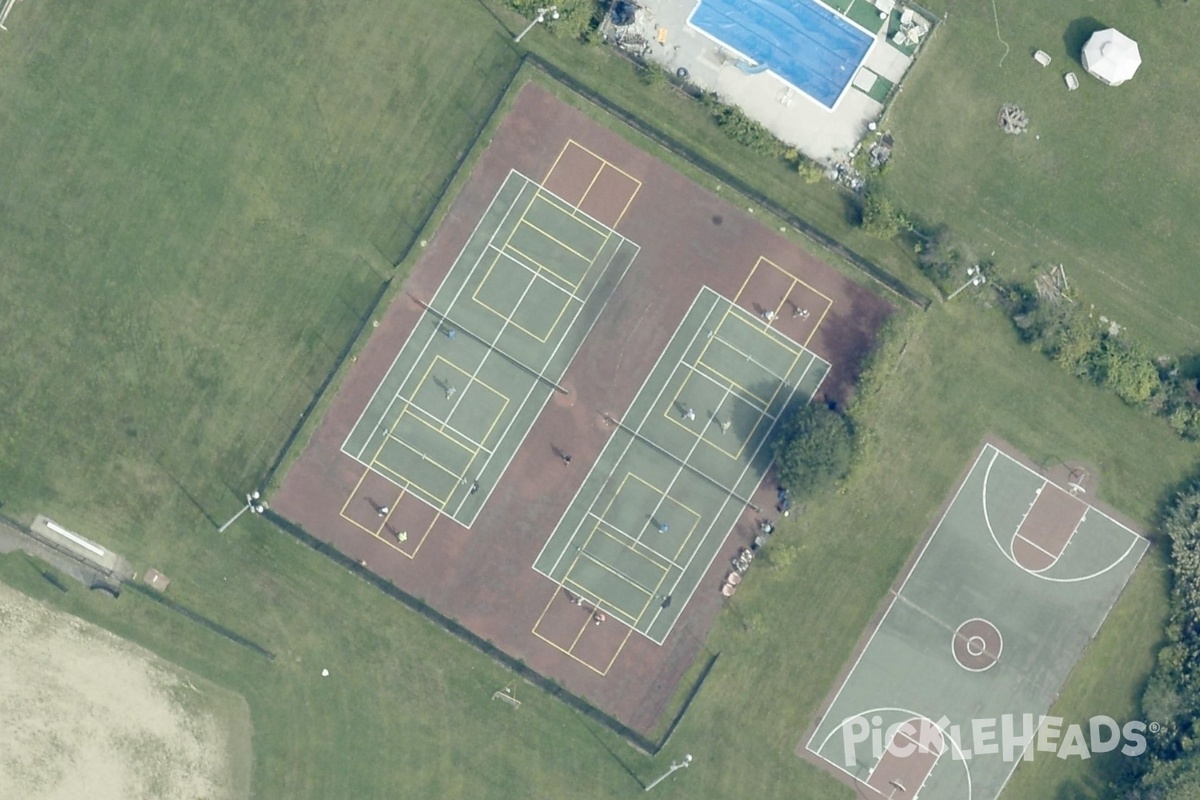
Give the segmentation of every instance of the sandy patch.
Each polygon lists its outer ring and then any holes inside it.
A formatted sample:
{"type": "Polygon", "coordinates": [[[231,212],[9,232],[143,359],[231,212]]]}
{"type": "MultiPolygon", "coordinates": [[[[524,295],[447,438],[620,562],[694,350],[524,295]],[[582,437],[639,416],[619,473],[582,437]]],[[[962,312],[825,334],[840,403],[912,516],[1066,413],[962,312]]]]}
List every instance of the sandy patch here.
{"type": "Polygon", "coordinates": [[[49,608],[0,584],[0,783],[4,796],[26,800],[132,800],[170,798],[174,800],[236,800],[247,795],[245,769],[233,769],[236,748],[247,746],[240,728],[248,729],[248,713],[243,700],[166,662],[143,649],[79,619],[49,608]],[[242,726],[231,718],[244,717],[242,726]]]}

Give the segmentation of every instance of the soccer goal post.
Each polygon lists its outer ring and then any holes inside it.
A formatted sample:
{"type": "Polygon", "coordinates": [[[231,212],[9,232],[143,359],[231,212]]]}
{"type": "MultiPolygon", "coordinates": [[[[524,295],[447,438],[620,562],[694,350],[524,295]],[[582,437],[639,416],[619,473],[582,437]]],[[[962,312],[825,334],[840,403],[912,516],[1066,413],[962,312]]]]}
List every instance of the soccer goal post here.
{"type": "Polygon", "coordinates": [[[500,700],[512,707],[514,709],[518,709],[522,702],[515,697],[511,686],[508,686],[503,689],[495,692],[492,697],[493,700],[500,700]]]}

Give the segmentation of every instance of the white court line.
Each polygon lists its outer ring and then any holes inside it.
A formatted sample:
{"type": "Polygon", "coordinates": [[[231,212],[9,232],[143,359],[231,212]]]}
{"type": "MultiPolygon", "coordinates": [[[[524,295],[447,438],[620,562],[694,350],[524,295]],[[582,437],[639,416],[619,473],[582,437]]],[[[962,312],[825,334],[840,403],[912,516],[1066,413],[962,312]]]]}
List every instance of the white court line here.
{"type": "MultiPolygon", "coordinates": [[[[417,367],[423,360],[425,352],[429,345],[438,335],[442,335],[441,325],[448,317],[448,312],[455,306],[481,264],[484,256],[495,240],[496,236],[503,227],[508,217],[517,205],[515,201],[506,212],[500,223],[490,236],[486,245],[465,277],[463,282],[456,291],[452,300],[445,312],[436,312],[441,316],[441,320],[435,320],[435,326],[433,331],[420,352],[409,371],[406,375],[399,388],[403,389],[406,385],[409,379],[417,367]]],[[[474,381],[480,370],[494,351],[495,345],[501,335],[511,321],[511,317],[506,317],[500,331],[496,338],[490,343],[490,347],[486,350],[482,359],[476,366],[474,371],[469,378],[470,382],[474,381]]],[[[394,396],[381,417],[380,425],[387,418],[396,399],[394,396]]],[[[462,401],[461,395],[458,400],[452,405],[450,413],[447,417],[452,416],[454,411],[462,401]]],[[[532,198],[521,213],[524,214],[532,204],[533,200],[532,198]]],[[[437,294],[431,299],[429,307],[433,309],[433,304],[436,300],[437,294]]],[[[427,309],[422,315],[422,319],[429,313],[427,309]]],[[[528,182],[521,190],[522,192],[529,186],[528,182]]],[[[530,287],[527,285],[526,293],[530,287]]],[[[459,366],[450,362],[457,368],[459,366]]]]}
{"type": "MultiPolygon", "coordinates": [[[[589,337],[592,330],[602,316],[611,296],[611,293],[594,315],[586,330],[581,335],[570,358],[558,377],[562,377],[573,362],[579,350],[589,337]]],[[[640,246],[621,236],[621,242],[601,271],[601,275],[607,272],[616,257],[622,250],[625,244],[629,244],[635,248],[633,256],[625,266],[613,287],[619,285],[627,271],[640,253],[640,246]]],[[[498,441],[503,441],[533,392],[540,383],[534,380],[522,403],[513,414],[503,433],[498,441]]],[[[600,285],[600,281],[596,281],[589,291],[584,301],[577,308],[574,316],[564,330],[568,332],[572,329],[595,290],[600,285]]],[[[543,374],[547,365],[554,360],[566,339],[565,334],[558,342],[541,368],[543,374]]],[[[500,471],[500,475],[504,475],[520,448],[524,439],[510,450],[509,457],[500,471]]],[[[476,510],[476,514],[486,503],[487,499],[495,485],[489,487],[476,510]]],[[[541,412],[552,396],[548,391],[535,418],[541,417],[541,412]]],[[[490,454],[478,472],[482,473],[486,469],[492,458],[490,454]]],[[[466,495],[460,502],[454,514],[459,512],[470,495],[466,495]]],[[[472,517],[467,526],[473,524],[475,517],[472,517]]]]}
{"type": "MultiPolygon", "coordinates": [[[[967,782],[967,796],[964,800],[972,800],[973,790],[969,766],[970,760],[964,753],[960,742],[928,716],[906,708],[896,707],[877,707],[865,710],[845,718],[833,728],[816,751],[806,744],[806,749],[829,765],[850,777],[856,786],[864,786],[882,797],[882,793],[870,786],[859,776],[853,773],[846,767],[832,760],[821,753],[829,742],[830,738],[845,727],[852,720],[882,713],[897,713],[924,720],[941,733],[944,742],[948,741],[951,746],[943,751],[954,750],[957,756],[952,756],[952,763],[962,763],[967,782]]],[[[878,763],[869,769],[868,780],[878,763]]],[[[1021,759],[1016,759],[1014,766],[1020,763],[1021,759]]]]}
{"type": "Polygon", "coordinates": [[[1129,547],[1119,557],[1106,567],[1088,575],[1071,578],[1060,578],[1044,575],[1027,569],[1015,561],[1012,555],[1006,551],[992,525],[988,508],[987,492],[992,468],[1000,456],[1004,456],[1008,462],[1018,465],[1035,475],[1039,475],[991,444],[987,444],[981,453],[992,450],[994,454],[985,472],[981,493],[982,512],[987,530],[1001,554],[1017,568],[1029,575],[1048,582],[1059,583],[1075,583],[1096,578],[1107,573],[1122,563],[1140,543],[1148,549],[1148,541],[1133,531],[1092,506],[1087,506],[1091,509],[1133,535],[1129,547]]]}
{"type": "MultiPolygon", "coordinates": [[[[439,325],[435,319],[434,329],[418,353],[412,365],[398,386],[397,392],[402,391],[408,382],[418,365],[422,363],[425,354],[429,346],[435,339],[435,337],[442,335],[439,325]]],[[[378,422],[373,429],[371,434],[365,441],[359,452],[351,457],[361,463],[362,454],[370,442],[374,439],[378,432],[379,428],[387,418],[396,399],[395,394],[381,415],[378,422]]],[[[487,251],[486,245],[469,269],[467,274],[459,287],[455,292],[450,304],[448,308],[452,308],[470,281],[482,260],[484,255],[487,251]]],[[[519,176],[527,182],[518,192],[517,196],[506,211],[493,232],[488,238],[488,245],[494,240],[496,235],[506,222],[509,216],[516,207],[518,203],[517,202],[531,181],[523,176],[519,176]]],[[[464,244],[453,264],[457,266],[459,260],[466,249],[472,242],[478,229],[496,201],[504,187],[504,185],[502,185],[481,217],[471,235],[464,244]]],[[[454,268],[452,268],[443,280],[434,296],[431,300],[429,306],[431,307],[447,281],[454,272],[454,268]]],[[[393,362],[393,366],[407,348],[408,342],[406,341],[399,349],[393,362]]],[[[390,375],[392,367],[385,374],[384,378],[376,388],[376,394],[390,375]]],[[[373,393],[372,398],[364,408],[360,418],[369,409],[375,398],[375,393],[373,393]]],[[[427,317],[432,317],[428,309],[423,311],[418,325],[427,317]]],[[[505,183],[511,178],[513,174],[520,174],[510,170],[509,176],[506,178],[505,183]]],[[[355,427],[351,429],[351,435],[357,428],[357,421],[355,427]]]]}
{"type": "Polygon", "coordinates": [[[606,519],[588,511],[584,515],[595,520],[597,524],[613,531],[629,541],[628,547],[635,552],[638,552],[634,545],[640,544],[642,548],[650,552],[667,563],[671,567],[677,569],[683,568],[671,558],[661,553],[656,549],[647,544],[641,542],[636,537],[632,536],[606,519]]]}
{"type": "Polygon", "coordinates": [[[752,399],[733,389],[734,384],[730,382],[723,386],[713,375],[701,370],[695,365],[680,362],[680,364],[690,370],[692,374],[696,375],[707,380],[719,388],[726,390],[727,396],[731,394],[759,412],[762,417],[774,421],[777,417],[768,413],[765,406],[758,402],[758,398],[752,399]]]}
{"type": "MultiPolygon", "coordinates": [[[[1113,518],[1098,508],[1081,500],[1080,502],[1087,506],[1089,510],[1094,511],[1129,533],[1136,538],[1148,542],[1145,537],[1121,522],[1113,518]]],[[[1025,470],[1039,477],[1043,477],[1039,473],[1026,465],[1020,461],[1013,458],[989,443],[986,446],[995,450],[1000,454],[1005,456],[1008,460],[1025,470]]],[[[1056,484],[1051,484],[1068,494],[1068,490],[1056,484]]]]}
{"type": "MultiPolygon", "coordinates": [[[[617,233],[615,229],[594,217],[555,193],[533,179],[527,178],[525,179],[538,186],[538,194],[547,196],[553,198],[566,207],[574,210],[571,214],[572,217],[578,218],[578,214],[595,223],[595,227],[585,224],[585,226],[592,229],[597,233],[608,231],[613,235],[619,236],[625,238],[622,234],[617,233]]],[[[560,207],[559,211],[566,211],[560,207]]]]}
{"type": "MultiPolygon", "coordinates": [[[[744,480],[759,452],[770,438],[770,434],[774,426],[773,422],[747,461],[738,479],[734,484],[735,489],[744,480]]],[[[675,625],[682,616],[688,604],[697,592],[693,590],[685,601],[668,629],[659,640],[655,640],[647,635],[651,640],[661,645],[673,630],[675,625]]],[[[814,354],[810,354],[810,359],[796,383],[787,394],[787,402],[790,402],[795,395],[811,367],[817,360],[814,354]]],[[[702,543],[707,540],[708,533],[712,531],[713,527],[724,512],[726,507],[734,498],[734,494],[730,491],[725,497],[719,509],[714,515],[702,543]]],[[[684,572],[678,576],[669,593],[673,595],[687,570],[694,561],[701,548],[699,543],[693,550],[684,568],[684,572]]],[[[711,567],[721,549],[716,547],[701,575],[706,574],[711,567]]],[[[647,627],[648,629],[652,627],[663,610],[661,607],[655,614],[647,627]]],[[[736,523],[736,518],[722,537],[722,541],[728,536],[736,523]]],[[[810,402],[820,385],[819,383],[808,400],[810,402]]]]}
{"type": "MultiPolygon", "coordinates": [[[[543,274],[543,270],[534,268],[514,256],[504,249],[497,248],[489,242],[487,248],[495,251],[508,260],[529,272],[534,278],[544,282],[573,300],[581,303],[585,301],[577,295],[572,290],[560,285],[543,274]]],[[[547,269],[549,275],[557,277],[553,272],[547,269]]],[[[588,272],[592,271],[589,266],[588,272]]]]}
{"type": "Polygon", "coordinates": [[[1067,551],[1070,546],[1072,541],[1082,526],[1087,520],[1087,511],[1091,509],[1089,505],[1083,513],[1065,542],[1061,551],[1057,556],[1053,556],[1052,563],[1041,569],[1032,571],[1036,573],[1040,573],[1053,568],[1067,551]]]}
{"type": "MultiPolygon", "coordinates": [[[[595,496],[588,505],[587,513],[593,514],[603,488],[611,481],[616,471],[624,461],[634,442],[646,437],[641,433],[641,429],[652,413],[656,413],[663,394],[671,383],[669,377],[663,384],[635,428],[628,425],[622,419],[621,424],[629,428],[633,432],[606,479],[595,492],[595,496]]],[[[724,296],[704,286],[684,316],[685,321],[690,316],[706,294],[712,297],[712,304],[706,313],[703,321],[683,350],[685,354],[692,349],[701,331],[709,331],[708,322],[723,303],[726,312],[739,308],[724,296]]],[[[586,517],[586,513],[575,526],[555,561],[548,571],[541,570],[536,565],[545,553],[555,537],[551,536],[543,546],[534,563],[534,570],[561,585],[553,576],[563,559],[579,536],[579,532],[586,517]]],[[[809,360],[799,378],[794,385],[788,384],[790,391],[788,395],[789,400],[796,394],[812,366],[819,362],[829,367],[829,363],[801,345],[796,352],[797,357],[807,355],[809,360]]],[[[648,632],[663,610],[659,608],[650,622],[646,625],[647,631],[634,629],[651,641],[661,646],[673,630],[675,624],[694,595],[694,590],[683,604],[670,628],[658,639],[653,638],[648,632]]],[[[699,541],[704,543],[711,534],[717,521],[724,514],[726,506],[735,498],[732,491],[726,490],[724,499],[699,541]]],[[[635,396],[635,402],[641,397],[647,386],[658,371],[669,347],[674,343],[673,339],[660,354],[635,396]]],[[[770,438],[770,427],[747,462],[741,474],[735,482],[735,487],[743,481],[750,470],[758,453],[770,438]]],[[[672,594],[679,585],[683,576],[694,561],[702,546],[698,544],[693,550],[683,570],[676,578],[668,594],[672,594]]],[[[575,505],[585,486],[581,485],[556,526],[556,531],[575,505]]],[[[600,462],[604,459],[609,447],[618,438],[614,436],[609,438],[596,462],[600,462]]],[[[709,569],[719,553],[718,547],[711,556],[705,571],[709,569]]],[[[680,363],[685,363],[680,359],[672,369],[672,376],[680,363]]],[[[818,392],[820,384],[817,385],[809,399],[818,392]]],[[[781,379],[781,383],[787,383],[781,379]]]]}
{"type": "MultiPolygon", "coordinates": [[[[477,377],[480,371],[492,355],[496,353],[496,347],[505,332],[513,321],[512,315],[503,317],[504,321],[499,330],[485,351],[484,357],[478,363],[469,377],[467,385],[464,390],[454,402],[447,418],[451,417],[460,404],[470,387],[477,382],[477,377]]],[[[537,279],[537,275],[532,275],[529,282],[518,299],[514,312],[518,309],[537,279]]],[[[537,373],[542,376],[545,368],[545,363],[537,373]]]]}
{"type": "MultiPolygon", "coordinates": [[[[733,344],[720,336],[714,331],[710,338],[715,341],[721,342],[740,356],[760,367],[769,375],[782,383],[786,382],[785,378],[776,374],[773,370],[733,344]]],[[[793,363],[797,360],[796,356],[800,354],[793,354],[793,363]]],[[[806,352],[802,347],[802,352],[806,352]]],[[[703,363],[698,361],[697,364],[703,363]]]]}
{"type": "MultiPolygon", "coordinates": [[[[597,490],[594,499],[567,541],[549,572],[544,572],[535,566],[554,539],[554,535],[549,536],[533,561],[533,570],[552,581],[558,583],[551,574],[556,568],[574,540],[584,518],[589,515],[595,516],[591,511],[599,500],[600,494],[612,479],[616,469],[620,464],[619,458],[613,468],[597,490]]],[[[557,531],[570,511],[575,505],[588,483],[587,477],[576,491],[552,531],[557,531]]],[[[666,351],[665,347],[656,360],[652,368],[634,396],[635,401],[657,369],[666,351]]],[[[595,462],[600,463],[603,459],[609,447],[616,438],[609,436],[595,462]]],[[[689,317],[704,293],[700,293],[691,303],[683,319],[689,317]]],[[[711,317],[712,309],[708,313],[711,317]]]]}
{"type": "MultiPolygon", "coordinates": [[[[658,514],[665,500],[671,496],[670,492],[680,476],[685,470],[700,443],[705,441],[704,434],[713,423],[715,418],[710,415],[709,419],[703,424],[686,456],[676,468],[675,472],[665,489],[661,490],[659,499],[655,505],[651,515],[652,522],[658,514]]],[[[668,386],[678,371],[678,363],[668,379],[668,386]]],[[[721,402],[723,404],[730,395],[731,391],[727,388],[721,402]]],[[[641,543],[641,532],[636,540],[641,543]]],[[[717,404],[719,409],[721,404],[717,404]]],[[[733,490],[728,490],[730,494],[733,490]]]]}
{"type": "MultiPolygon", "coordinates": [[[[587,514],[592,512],[599,501],[601,489],[613,478],[616,470],[624,460],[633,442],[637,440],[637,436],[631,436],[621,453],[615,461],[612,469],[586,510],[587,514]]],[[[552,575],[557,569],[562,559],[573,544],[583,523],[583,518],[581,518],[548,573],[541,573],[551,580],[557,582],[552,575]]],[[[647,384],[655,375],[667,351],[665,346],[634,396],[634,403],[641,396],[647,384]]],[[[596,460],[597,464],[602,462],[609,448],[616,439],[613,435],[608,440],[596,460]]],[[[582,484],[571,503],[567,507],[555,528],[556,530],[573,506],[576,499],[583,488],[582,484]]],[[[684,352],[690,349],[705,326],[701,325],[694,332],[688,345],[684,352]]],[[[667,387],[665,380],[662,387],[658,392],[651,408],[657,408],[658,401],[667,387]]],[[[691,314],[703,293],[702,291],[693,302],[684,318],[686,320],[691,314]]],[[[703,319],[707,322],[717,308],[715,300],[703,319]]],[[[535,561],[535,565],[554,538],[550,537],[544,545],[535,561]]],[[[672,342],[667,342],[669,347],[672,342]]],[[[535,566],[535,571],[539,571],[535,566]]],[[[585,479],[584,484],[588,483],[585,479]]]]}
{"type": "MultiPolygon", "coordinates": [[[[1042,477],[1043,485],[1035,490],[1033,500],[1026,509],[1014,531],[1013,537],[1020,536],[1020,531],[1029,515],[1032,511],[1046,486],[1051,483],[1042,477]]],[[[1011,549],[1011,539],[1010,541],[1010,551],[1011,549]]],[[[1029,544],[1034,544],[1031,540],[1029,544]]],[[[1013,555],[1015,560],[1015,553],[1013,555]]]]}
{"type": "MultiPolygon", "coordinates": [[[[1031,540],[1019,533],[1014,533],[1014,539],[1020,539],[1029,545],[1049,556],[1057,560],[1053,553],[1047,550],[1046,550],[1035,542],[1031,540]]],[[[1030,570],[1030,572],[1036,572],[1041,570],[1030,570]]]]}
{"type": "MultiPolygon", "coordinates": [[[[972,475],[986,452],[986,448],[981,450],[966,477],[955,492],[950,504],[935,527],[933,532],[926,541],[900,585],[894,591],[885,611],[872,631],[849,671],[826,709],[826,714],[835,708],[842,692],[851,681],[862,659],[870,648],[875,637],[883,627],[899,599],[904,588],[937,535],[972,475]]],[[[820,751],[812,749],[812,744],[821,726],[817,725],[805,748],[822,758],[820,751]]],[[[820,747],[824,747],[824,741],[820,747]]]]}
{"type": "MultiPolygon", "coordinates": [[[[490,449],[477,442],[458,429],[452,426],[445,420],[441,419],[417,404],[412,400],[406,397],[398,396],[398,399],[404,400],[408,408],[413,409],[420,414],[442,425],[460,438],[476,450],[491,453],[490,449]]],[[[401,441],[389,431],[385,436],[401,441]]]]}
{"type": "MultiPolygon", "coordinates": [[[[535,181],[514,170],[510,170],[505,182],[516,176],[525,181],[524,185],[519,189],[515,197],[490,236],[479,256],[471,266],[467,274],[451,299],[444,315],[441,311],[433,315],[428,309],[422,313],[422,320],[426,317],[432,317],[440,315],[445,316],[454,308],[466,287],[472,284],[472,278],[479,268],[485,253],[489,250],[502,250],[494,246],[497,234],[503,229],[509,217],[513,211],[520,203],[521,196],[532,184],[535,188],[534,195],[525,206],[526,211],[532,205],[539,195],[544,194],[566,203],[551,192],[546,191],[535,181]]],[[[612,230],[611,235],[607,237],[606,242],[616,238],[618,242],[607,262],[600,270],[599,274],[601,278],[611,267],[618,255],[626,251],[626,245],[632,246],[633,250],[632,256],[617,280],[618,284],[623,277],[625,273],[635,260],[640,252],[640,246],[612,230]]],[[[412,366],[398,386],[402,389],[408,383],[414,370],[422,363],[429,345],[434,341],[436,336],[441,335],[440,325],[435,324],[434,328],[417,355],[412,366]]],[[[526,407],[530,397],[537,388],[538,382],[534,381],[519,405],[513,411],[508,424],[500,436],[500,441],[507,437],[510,430],[526,407]]],[[[398,395],[393,397],[381,416],[379,421],[357,456],[345,451],[343,445],[342,451],[347,455],[362,463],[361,456],[362,452],[378,435],[379,427],[388,417],[398,395]]],[[[467,240],[459,254],[459,259],[478,234],[481,225],[492,209],[504,188],[503,184],[493,197],[488,207],[480,217],[471,235],[467,240]]],[[[407,347],[403,345],[394,358],[384,378],[376,388],[371,399],[360,414],[359,418],[351,432],[358,426],[366,412],[370,408],[383,384],[390,375],[396,363],[407,347]]],[[[601,281],[597,280],[583,299],[571,293],[566,293],[580,301],[575,314],[568,325],[567,330],[574,326],[587,302],[591,298],[601,281]]],[[[561,347],[565,340],[564,336],[558,343],[544,363],[542,369],[556,358],[561,347]]],[[[602,314],[598,312],[575,349],[575,354],[602,314]]],[[[493,450],[482,449],[488,454],[479,470],[480,475],[487,468],[495,454],[493,450]]],[[[433,308],[446,282],[455,270],[451,270],[434,296],[430,303],[430,308],[433,308]]],[[[469,496],[463,496],[453,513],[454,519],[460,513],[469,496]]],[[[486,502],[487,495],[493,490],[495,486],[489,486],[481,504],[486,502]]],[[[508,463],[514,458],[518,446],[509,456],[508,463]]],[[[464,523],[468,525],[473,523],[475,516],[464,523]]],[[[548,281],[548,283],[561,291],[563,290],[552,282],[548,281]]],[[[512,319],[510,314],[505,324],[505,328],[512,319]]],[[[549,399],[548,395],[543,403],[543,407],[549,399]]],[[[567,366],[574,360],[574,353],[567,366]]],[[[592,264],[588,271],[598,265],[592,264]]],[[[491,353],[490,349],[484,359],[491,353]]],[[[363,464],[370,469],[371,465],[363,464]]],[[[603,312],[603,305],[599,311],[603,312]]],[[[477,508],[475,517],[479,513],[477,508]]],[[[604,306],[608,306],[606,300],[604,306]]],[[[506,464],[504,469],[508,469],[506,464]]]]}
{"type": "MultiPolygon", "coordinates": [[[[361,460],[362,453],[366,448],[367,444],[364,444],[357,454],[351,453],[345,449],[346,443],[353,434],[357,429],[367,411],[371,407],[383,384],[390,375],[400,357],[404,352],[407,346],[408,342],[407,340],[397,351],[383,378],[376,387],[368,401],[363,408],[347,436],[346,442],[345,441],[339,450],[361,464],[370,467],[361,460]]],[[[488,206],[480,216],[470,235],[467,238],[455,259],[452,265],[457,265],[463,254],[475,238],[478,233],[480,228],[500,196],[508,182],[515,173],[523,178],[528,182],[529,179],[513,170],[511,170],[495,193],[488,206]]],[[[455,270],[453,268],[447,272],[447,273],[435,294],[435,298],[455,270]]],[[[497,227],[497,231],[502,226],[508,215],[516,203],[514,201],[497,227]]],[[[378,430],[378,423],[366,441],[368,444],[378,430]]],[[[520,198],[520,193],[524,191],[526,187],[522,187],[520,191],[518,191],[517,198],[520,198]]],[[[423,311],[421,318],[422,320],[428,313],[428,311],[423,311]]],[[[405,379],[400,385],[401,389],[409,376],[406,375],[405,379]]],[[[479,260],[477,259],[477,265],[482,256],[482,252],[479,260]]],[[[435,328],[434,334],[439,333],[435,328]]],[[[380,421],[384,418],[381,414],[380,421]]],[[[420,356],[416,361],[420,362],[420,356]]],[[[424,352],[423,348],[421,356],[424,352]]]]}

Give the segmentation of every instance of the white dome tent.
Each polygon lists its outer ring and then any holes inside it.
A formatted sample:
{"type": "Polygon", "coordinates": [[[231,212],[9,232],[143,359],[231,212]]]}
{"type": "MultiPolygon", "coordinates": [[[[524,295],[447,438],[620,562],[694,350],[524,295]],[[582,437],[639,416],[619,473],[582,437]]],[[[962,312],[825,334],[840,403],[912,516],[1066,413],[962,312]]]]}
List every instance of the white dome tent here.
{"type": "Polygon", "coordinates": [[[1137,42],[1115,29],[1110,28],[1094,33],[1083,47],[1082,54],[1082,63],[1087,72],[1106,84],[1112,86],[1119,85],[1133,77],[1141,63],[1141,58],[1137,42]]]}

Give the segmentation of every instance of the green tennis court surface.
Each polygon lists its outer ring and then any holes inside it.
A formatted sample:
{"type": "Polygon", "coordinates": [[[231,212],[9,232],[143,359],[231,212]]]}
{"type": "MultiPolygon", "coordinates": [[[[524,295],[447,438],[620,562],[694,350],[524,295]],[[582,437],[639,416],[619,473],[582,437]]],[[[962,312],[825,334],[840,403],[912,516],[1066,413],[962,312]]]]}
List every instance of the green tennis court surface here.
{"type": "Polygon", "coordinates": [[[636,256],[639,247],[515,171],[509,174],[342,446],[344,453],[463,524],[469,527],[531,427],[618,283],[636,256]]]}
{"type": "Polygon", "coordinates": [[[663,643],[769,467],[772,458],[766,443],[777,418],[791,401],[808,402],[829,370],[829,364],[727,299],[706,288],[699,295],[621,421],[614,420],[613,435],[536,560],[533,568],[659,644],[663,643]]]}
{"type": "MultiPolygon", "coordinates": [[[[1148,545],[1138,534],[988,443],[982,451],[805,747],[857,786],[861,797],[936,800],[991,800],[998,796],[1026,749],[1018,739],[1038,724],[1025,725],[1023,714],[1036,721],[1048,711],[1074,665],[1102,623],[1148,545]],[[935,729],[936,751],[899,756],[873,745],[887,735],[855,741],[860,731],[887,727],[910,720],[924,720],[935,729]],[[991,743],[973,737],[973,720],[993,721],[991,743]],[[1002,735],[1006,714],[1015,737],[1002,735]]],[[[1034,752],[1037,758],[1054,758],[1054,752],[1034,752]]]]}

